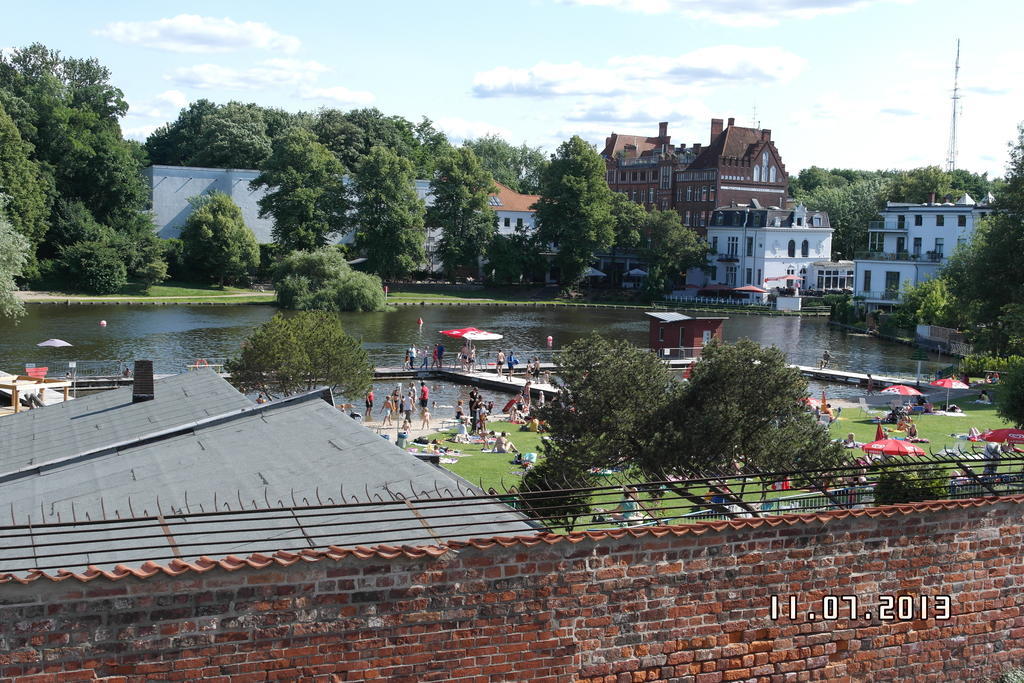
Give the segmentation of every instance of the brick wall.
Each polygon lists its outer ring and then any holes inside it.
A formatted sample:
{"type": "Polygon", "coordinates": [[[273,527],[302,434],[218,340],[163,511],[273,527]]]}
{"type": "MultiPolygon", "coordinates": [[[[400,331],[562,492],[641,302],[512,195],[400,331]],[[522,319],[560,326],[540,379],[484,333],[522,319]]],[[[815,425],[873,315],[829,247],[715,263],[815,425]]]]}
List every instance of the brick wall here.
{"type": "Polygon", "coordinates": [[[900,680],[931,681],[980,680],[1024,659],[1022,497],[981,504],[950,503],[709,525],[683,530],[550,537],[531,546],[521,542],[467,544],[437,557],[396,552],[359,557],[354,553],[282,558],[261,570],[236,561],[237,571],[186,571],[174,578],[161,571],[148,578],[49,581],[0,585],[0,677],[33,680],[135,680],[346,680],[563,681],[900,680]],[[952,620],[795,622],[769,619],[769,594],[798,594],[808,602],[826,593],[859,595],[864,607],[874,607],[879,594],[953,595],[952,620]]]}

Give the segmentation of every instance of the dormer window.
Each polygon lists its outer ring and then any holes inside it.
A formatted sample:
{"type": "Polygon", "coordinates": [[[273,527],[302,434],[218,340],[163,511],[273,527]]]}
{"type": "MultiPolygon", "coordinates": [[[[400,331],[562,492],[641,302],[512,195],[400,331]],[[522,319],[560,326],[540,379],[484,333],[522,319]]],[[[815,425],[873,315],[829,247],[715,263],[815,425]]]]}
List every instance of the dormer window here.
{"type": "Polygon", "coordinates": [[[822,223],[820,215],[814,215],[813,218],[813,223],[814,227],[821,227],[822,223]]]}

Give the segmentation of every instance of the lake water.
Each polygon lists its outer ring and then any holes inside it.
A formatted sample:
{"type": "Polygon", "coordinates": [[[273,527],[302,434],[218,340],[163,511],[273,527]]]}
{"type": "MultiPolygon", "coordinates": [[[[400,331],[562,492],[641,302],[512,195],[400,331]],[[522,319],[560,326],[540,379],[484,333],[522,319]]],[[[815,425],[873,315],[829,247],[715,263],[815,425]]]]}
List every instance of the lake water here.
{"type": "MultiPolygon", "coordinates": [[[[254,305],[218,306],[184,306],[118,305],[68,306],[53,304],[32,304],[18,325],[0,327],[0,371],[21,372],[27,362],[58,368],[70,360],[79,360],[80,371],[85,372],[86,361],[110,361],[152,358],[158,372],[177,372],[196,359],[226,357],[237,353],[242,340],[277,311],[273,307],[254,305]],[[75,345],[71,348],[38,348],[37,342],[56,337],[75,345]]],[[[506,307],[414,306],[387,313],[340,313],[347,332],[359,337],[378,363],[400,364],[404,349],[411,344],[421,347],[445,340],[453,352],[458,343],[438,334],[439,330],[472,326],[505,335],[502,341],[477,343],[481,355],[512,347],[523,358],[530,350],[545,349],[547,336],[553,336],[555,350],[594,331],[647,346],[648,323],[641,311],[576,308],[516,308],[506,307]]],[[[850,333],[828,325],[826,318],[736,316],[724,322],[725,339],[731,341],[746,337],[765,345],[774,344],[783,349],[792,363],[815,366],[826,348],[832,356],[831,367],[878,373],[914,374],[917,366],[910,347],[850,333]]],[[[858,396],[863,393],[852,386],[826,385],[830,396],[858,396]]],[[[921,366],[927,374],[950,363],[932,354],[921,366]]],[[[441,386],[439,400],[451,405],[455,394],[441,386]]],[[[822,386],[812,383],[811,390],[819,394],[822,386]]]]}

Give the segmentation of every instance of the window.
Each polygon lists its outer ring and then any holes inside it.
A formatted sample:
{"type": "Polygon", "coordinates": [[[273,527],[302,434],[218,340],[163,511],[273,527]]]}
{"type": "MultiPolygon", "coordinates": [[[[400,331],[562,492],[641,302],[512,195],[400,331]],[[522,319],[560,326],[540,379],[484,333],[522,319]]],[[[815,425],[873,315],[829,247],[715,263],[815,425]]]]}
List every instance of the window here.
{"type": "Polygon", "coordinates": [[[738,236],[729,236],[727,239],[727,249],[728,255],[733,257],[738,256],[739,238],[738,236]]]}
{"type": "Polygon", "coordinates": [[[761,178],[760,177],[760,166],[755,166],[753,170],[753,179],[755,182],[759,182],[761,178]]]}
{"type": "Polygon", "coordinates": [[[878,253],[884,251],[884,233],[873,232],[869,232],[868,248],[869,252],[878,253]]]}
{"type": "Polygon", "coordinates": [[[724,221],[725,215],[723,212],[716,212],[714,215],[714,224],[719,226],[724,225],[724,221]]]}
{"type": "Polygon", "coordinates": [[[713,202],[715,201],[716,193],[716,188],[712,185],[709,190],[709,201],[713,202]]]}
{"type": "Polygon", "coordinates": [[[762,277],[762,273],[761,269],[757,269],[757,283],[759,287],[763,282],[762,277]]]}
{"type": "Polygon", "coordinates": [[[691,212],[687,209],[684,214],[684,225],[690,226],[690,222],[691,212]]]}
{"type": "Polygon", "coordinates": [[[776,167],[772,166],[770,169],[769,178],[769,182],[774,183],[778,180],[777,179],[776,167]]]}
{"type": "Polygon", "coordinates": [[[958,249],[963,246],[967,242],[966,238],[961,237],[957,239],[957,249],[958,249]]]}
{"type": "Polygon", "coordinates": [[[711,266],[709,273],[709,278],[713,281],[717,280],[718,276],[717,271],[717,266],[711,266]]]}
{"type": "Polygon", "coordinates": [[[808,240],[803,240],[801,246],[801,257],[809,257],[809,244],[808,240]]]}
{"type": "Polygon", "coordinates": [[[944,222],[945,216],[940,214],[935,216],[935,222],[936,226],[940,227],[944,226],[944,222]]]}
{"type": "Polygon", "coordinates": [[[686,189],[686,201],[688,202],[692,200],[692,190],[693,190],[692,186],[687,186],[686,189]]]}
{"type": "Polygon", "coordinates": [[[863,278],[863,291],[867,292],[871,292],[871,280],[872,270],[865,270],[863,278]]]}
{"type": "Polygon", "coordinates": [[[897,215],[897,228],[903,230],[901,229],[906,229],[906,215],[897,215]]]}
{"type": "Polygon", "coordinates": [[[743,226],[743,215],[740,211],[736,211],[732,213],[732,217],[731,224],[735,226],[743,226]]]}
{"type": "Polygon", "coordinates": [[[822,223],[822,220],[820,215],[816,214],[813,217],[813,223],[814,227],[821,227],[822,223]]]}
{"type": "Polygon", "coordinates": [[[753,285],[752,277],[753,279],[753,268],[745,268],[745,285],[753,285]]]}
{"type": "Polygon", "coordinates": [[[639,173],[637,172],[633,172],[631,178],[632,182],[637,182],[639,178],[639,173]]]}
{"type": "Polygon", "coordinates": [[[706,224],[708,213],[707,211],[702,211],[701,214],[700,226],[705,226],[706,224]]]}
{"type": "Polygon", "coordinates": [[[733,265],[728,265],[730,266],[726,266],[726,271],[725,276],[726,284],[731,287],[736,287],[737,267],[733,265]]]}
{"type": "Polygon", "coordinates": [[[718,236],[713,236],[712,239],[712,252],[716,254],[718,253],[718,236]]]}
{"type": "Polygon", "coordinates": [[[636,190],[632,190],[630,196],[631,201],[635,202],[637,197],[637,193],[636,190]]]}
{"type": "Polygon", "coordinates": [[[754,213],[753,218],[753,227],[760,227],[762,222],[762,213],[754,213]]]}
{"type": "Polygon", "coordinates": [[[675,201],[679,203],[682,199],[682,188],[677,188],[675,192],[675,201]]]}
{"type": "Polygon", "coordinates": [[[504,220],[504,226],[506,227],[510,227],[510,219],[509,217],[505,217],[504,220]]]}
{"type": "Polygon", "coordinates": [[[788,250],[787,252],[789,257],[795,257],[796,251],[796,244],[795,240],[790,240],[788,243],[788,250]]]}
{"type": "Polygon", "coordinates": [[[795,275],[795,269],[792,265],[787,268],[786,274],[789,275],[795,275]]]}
{"type": "Polygon", "coordinates": [[[922,244],[922,238],[916,236],[913,240],[913,255],[918,256],[921,254],[922,244]]]}
{"type": "Polygon", "coordinates": [[[521,218],[517,218],[516,221],[516,227],[518,228],[522,228],[523,226],[523,219],[521,218]]]}
{"type": "Polygon", "coordinates": [[[886,298],[895,298],[895,297],[899,290],[900,280],[900,273],[897,271],[885,271],[885,290],[886,298]]]}
{"type": "Polygon", "coordinates": [[[658,339],[659,343],[664,341],[664,328],[663,326],[659,326],[658,339]]]}
{"type": "Polygon", "coordinates": [[[671,170],[669,166],[664,166],[661,168],[660,189],[670,189],[671,174],[671,170]]]}
{"type": "Polygon", "coordinates": [[[748,236],[746,239],[746,256],[751,257],[753,256],[754,244],[754,238],[748,236]]]}
{"type": "Polygon", "coordinates": [[[626,172],[620,172],[619,177],[619,181],[622,182],[626,182],[628,178],[628,173],[626,172]]]}
{"type": "Polygon", "coordinates": [[[708,195],[708,188],[705,186],[701,188],[701,201],[707,201],[708,195]]]}
{"type": "Polygon", "coordinates": [[[663,198],[660,204],[661,210],[667,210],[668,206],[668,200],[663,198]]]}
{"type": "Polygon", "coordinates": [[[654,188],[649,188],[648,191],[648,203],[654,203],[654,192],[655,192],[654,188]]]}
{"type": "Polygon", "coordinates": [[[966,215],[960,215],[956,218],[958,219],[957,223],[958,227],[966,227],[967,224],[966,215]]]}
{"type": "Polygon", "coordinates": [[[944,238],[935,238],[934,249],[935,254],[939,257],[943,257],[944,243],[944,238]]]}
{"type": "Polygon", "coordinates": [[[918,214],[919,215],[914,215],[914,225],[917,226],[922,226],[923,224],[923,216],[918,214]]]}

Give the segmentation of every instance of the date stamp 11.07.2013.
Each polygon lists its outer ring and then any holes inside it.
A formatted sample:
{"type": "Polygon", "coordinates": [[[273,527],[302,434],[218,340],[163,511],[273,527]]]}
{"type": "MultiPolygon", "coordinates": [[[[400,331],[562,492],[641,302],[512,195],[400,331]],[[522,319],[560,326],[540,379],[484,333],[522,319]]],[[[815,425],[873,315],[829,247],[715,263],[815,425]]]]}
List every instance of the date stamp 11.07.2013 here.
{"type": "Polygon", "coordinates": [[[880,595],[870,603],[855,595],[824,595],[814,600],[801,600],[795,595],[786,596],[770,595],[769,616],[772,621],[796,621],[807,622],[845,619],[853,621],[909,621],[931,619],[942,622],[953,617],[952,598],[948,595],[880,595]]]}

